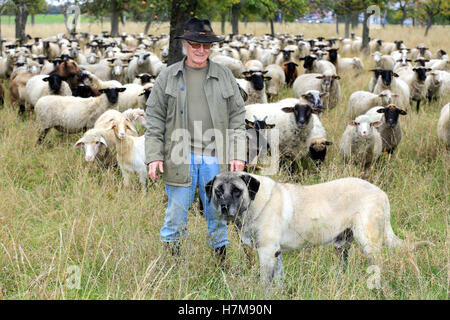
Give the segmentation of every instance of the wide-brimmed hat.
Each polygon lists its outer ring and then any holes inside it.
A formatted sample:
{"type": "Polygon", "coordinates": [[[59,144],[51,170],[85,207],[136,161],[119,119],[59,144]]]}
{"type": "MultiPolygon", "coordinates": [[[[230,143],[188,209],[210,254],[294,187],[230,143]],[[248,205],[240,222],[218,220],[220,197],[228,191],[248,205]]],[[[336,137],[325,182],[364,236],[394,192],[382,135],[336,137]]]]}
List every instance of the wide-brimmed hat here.
{"type": "Polygon", "coordinates": [[[219,42],[223,41],[223,38],[215,35],[211,27],[210,23],[211,22],[207,19],[190,18],[187,22],[184,28],[184,34],[180,36],[175,37],[175,39],[181,39],[204,43],[219,42]]]}

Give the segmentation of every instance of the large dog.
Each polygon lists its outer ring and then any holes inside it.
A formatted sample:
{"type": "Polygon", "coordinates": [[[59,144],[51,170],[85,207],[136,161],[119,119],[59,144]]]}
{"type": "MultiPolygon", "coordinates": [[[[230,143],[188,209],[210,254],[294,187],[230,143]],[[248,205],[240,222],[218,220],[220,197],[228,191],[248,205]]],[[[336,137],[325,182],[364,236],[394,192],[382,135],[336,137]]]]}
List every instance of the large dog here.
{"type": "Polygon", "coordinates": [[[367,181],[356,178],[346,178],[309,186],[279,183],[267,177],[239,172],[225,172],[217,175],[205,187],[208,198],[212,197],[218,213],[228,220],[233,220],[237,225],[242,242],[256,249],[259,255],[261,279],[267,285],[283,276],[283,269],[281,252],[300,248],[309,245],[318,245],[333,244],[346,264],[348,250],[353,237],[371,264],[379,264],[378,255],[383,243],[392,248],[401,246],[411,249],[432,243],[424,241],[408,245],[394,234],[390,222],[390,206],[388,197],[382,190],[367,181]]]}

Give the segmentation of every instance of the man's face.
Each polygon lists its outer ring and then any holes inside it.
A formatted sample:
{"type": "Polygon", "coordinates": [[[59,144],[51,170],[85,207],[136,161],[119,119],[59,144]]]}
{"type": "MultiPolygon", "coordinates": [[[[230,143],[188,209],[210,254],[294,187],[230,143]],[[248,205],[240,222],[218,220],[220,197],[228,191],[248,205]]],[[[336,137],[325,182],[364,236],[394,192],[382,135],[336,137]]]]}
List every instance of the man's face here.
{"type": "Polygon", "coordinates": [[[187,64],[192,67],[200,68],[206,66],[210,51],[211,43],[202,43],[184,40],[183,45],[187,53],[187,64]]]}

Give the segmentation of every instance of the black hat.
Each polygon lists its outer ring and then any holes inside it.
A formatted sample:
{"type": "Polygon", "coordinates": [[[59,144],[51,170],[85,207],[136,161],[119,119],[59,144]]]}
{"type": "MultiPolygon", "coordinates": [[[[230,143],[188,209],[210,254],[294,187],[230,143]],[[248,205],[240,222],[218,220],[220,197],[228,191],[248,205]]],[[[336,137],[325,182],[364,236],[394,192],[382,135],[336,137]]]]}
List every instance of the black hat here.
{"type": "Polygon", "coordinates": [[[181,39],[188,40],[196,42],[208,43],[213,42],[220,42],[224,40],[223,38],[215,35],[211,27],[210,23],[211,22],[207,19],[190,18],[187,22],[184,28],[184,33],[182,36],[178,36],[174,39],[181,39]]]}

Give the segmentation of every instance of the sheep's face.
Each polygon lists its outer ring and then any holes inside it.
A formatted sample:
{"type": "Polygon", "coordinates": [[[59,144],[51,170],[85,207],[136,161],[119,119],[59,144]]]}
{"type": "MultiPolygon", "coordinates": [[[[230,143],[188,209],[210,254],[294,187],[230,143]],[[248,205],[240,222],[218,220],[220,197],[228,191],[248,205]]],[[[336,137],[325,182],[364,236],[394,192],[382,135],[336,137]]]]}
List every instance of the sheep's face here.
{"type": "Polygon", "coordinates": [[[399,50],[403,47],[401,46],[403,42],[403,40],[395,40],[394,42],[396,45],[396,49],[399,50]]]}
{"type": "Polygon", "coordinates": [[[85,157],[85,161],[89,162],[93,162],[98,153],[108,146],[104,138],[100,136],[96,137],[91,138],[93,139],[87,139],[81,138],[73,147],[78,148],[82,147],[84,151],[85,157]]]}
{"type": "Polygon", "coordinates": [[[295,51],[292,50],[282,50],[283,54],[283,57],[284,61],[288,61],[291,60],[291,53],[295,51]]]}
{"type": "Polygon", "coordinates": [[[318,59],[317,58],[316,56],[309,55],[299,59],[304,61],[303,67],[306,69],[311,69],[313,65],[314,60],[318,59]]]}
{"type": "Polygon", "coordinates": [[[97,62],[98,58],[98,56],[94,53],[89,54],[86,58],[88,63],[91,64],[95,64],[97,62]]]}
{"type": "Polygon", "coordinates": [[[64,80],[60,75],[56,74],[52,74],[47,77],[42,79],[44,82],[48,82],[48,84],[53,94],[58,94],[61,88],[62,82],[64,80]]]}
{"type": "Polygon", "coordinates": [[[127,135],[127,133],[129,133],[135,136],[137,136],[137,134],[136,130],[132,124],[128,119],[123,119],[118,121],[114,120],[112,122],[112,129],[113,129],[116,136],[119,140],[123,140],[127,135]]]}
{"type": "Polygon", "coordinates": [[[392,82],[392,78],[395,77],[399,77],[399,75],[395,73],[391,70],[382,70],[381,69],[380,74],[382,78],[383,84],[386,86],[390,86],[392,82]]]}
{"type": "Polygon", "coordinates": [[[337,53],[338,49],[334,48],[332,49],[327,49],[327,50],[329,57],[329,61],[333,63],[335,63],[337,61],[338,55],[337,53]]]}
{"type": "Polygon", "coordinates": [[[138,53],[140,54],[136,54],[135,57],[137,57],[137,64],[140,65],[144,64],[146,59],[150,56],[150,53],[138,53]]]}
{"type": "Polygon", "coordinates": [[[431,68],[417,67],[418,68],[413,68],[413,70],[417,75],[418,80],[421,82],[425,81],[427,76],[426,73],[427,71],[431,71],[432,70],[431,68]]]}
{"type": "Polygon", "coordinates": [[[119,93],[124,91],[127,89],[122,87],[123,88],[112,88],[100,89],[99,92],[101,93],[105,93],[109,102],[112,104],[113,104],[117,103],[119,95],[119,93]]]}
{"type": "Polygon", "coordinates": [[[293,107],[286,107],[282,108],[282,111],[288,113],[293,113],[295,118],[295,121],[297,125],[300,129],[304,129],[309,123],[311,118],[312,113],[316,113],[317,114],[321,112],[321,110],[317,109],[312,109],[310,105],[303,105],[297,104],[293,107]]]}
{"type": "Polygon", "coordinates": [[[146,73],[142,74],[141,74],[137,76],[141,81],[141,85],[143,85],[147,83],[151,82],[152,79],[154,79],[154,77],[148,74],[144,74],[146,73]]]}
{"type": "Polygon", "coordinates": [[[323,109],[322,98],[324,98],[328,96],[328,94],[327,92],[321,93],[319,91],[315,90],[308,90],[304,95],[303,93],[302,98],[310,102],[313,108],[323,109]]]}
{"type": "Polygon", "coordinates": [[[316,77],[317,79],[321,79],[322,80],[321,87],[323,92],[330,92],[330,90],[334,80],[339,79],[340,79],[340,77],[336,75],[321,75],[316,77]]]}
{"type": "Polygon", "coordinates": [[[264,81],[268,81],[272,78],[270,77],[265,77],[264,74],[268,72],[266,71],[247,71],[243,73],[245,77],[246,80],[251,82],[255,90],[260,91],[264,89],[264,81]]]}
{"type": "Polygon", "coordinates": [[[373,128],[381,125],[381,121],[371,121],[371,119],[367,116],[363,115],[358,117],[354,120],[350,122],[350,125],[355,126],[357,132],[359,136],[370,138],[373,134],[373,128]]]}
{"type": "Polygon", "coordinates": [[[75,88],[75,90],[73,90],[72,95],[78,97],[86,98],[94,96],[94,95],[91,88],[92,87],[82,84],[75,88]]]}
{"type": "Polygon", "coordinates": [[[399,115],[404,115],[408,114],[403,110],[398,108],[395,105],[391,104],[390,105],[384,108],[377,110],[378,113],[383,113],[385,118],[386,123],[389,127],[394,128],[398,122],[399,115]]]}
{"type": "Polygon", "coordinates": [[[58,58],[56,58],[52,61],[55,68],[62,64],[63,60],[62,62],[62,59],[58,58]]]}
{"type": "Polygon", "coordinates": [[[392,103],[392,97],[396,97],[399,95],[395,94],[392,94],[390,90],[384,90],[378,95],[380,99],[380,103],[382,106],[386,106],[392,103]]]}

